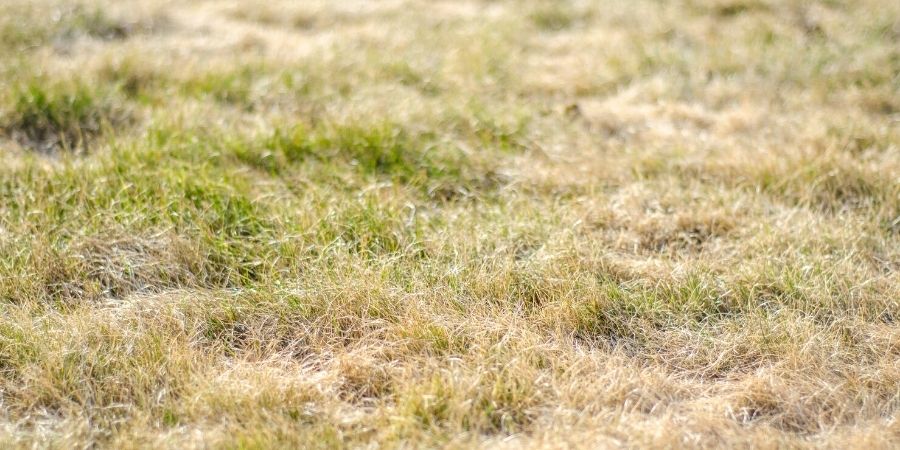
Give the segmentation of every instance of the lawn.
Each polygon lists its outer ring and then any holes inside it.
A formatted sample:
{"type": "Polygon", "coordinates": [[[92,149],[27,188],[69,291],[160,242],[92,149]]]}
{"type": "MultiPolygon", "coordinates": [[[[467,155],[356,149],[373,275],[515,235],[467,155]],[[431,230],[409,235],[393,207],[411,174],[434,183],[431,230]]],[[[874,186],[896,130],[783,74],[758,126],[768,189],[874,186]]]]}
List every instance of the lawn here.
{"type": "Polygon", "coordinates": [[[885,0],[244,0],[7,0],[0,3],[0,446],[7,448],[721,448],[897,448],[900,444],[900,2],[885,0]]]}

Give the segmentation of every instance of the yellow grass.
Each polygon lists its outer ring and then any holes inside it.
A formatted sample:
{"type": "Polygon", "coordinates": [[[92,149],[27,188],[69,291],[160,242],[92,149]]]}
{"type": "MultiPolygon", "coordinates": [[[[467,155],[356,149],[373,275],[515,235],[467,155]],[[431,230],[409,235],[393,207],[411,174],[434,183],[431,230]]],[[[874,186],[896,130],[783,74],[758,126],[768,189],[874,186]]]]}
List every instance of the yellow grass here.
{"type": "Polygon", "coordinates": [[[221,448],[447,447],[452,448],[761,447],[896,448],[900,442],[900,3],[886,0],[653,0],[115,1],[10,0],[0,3],[0,447],[221,448]]]}

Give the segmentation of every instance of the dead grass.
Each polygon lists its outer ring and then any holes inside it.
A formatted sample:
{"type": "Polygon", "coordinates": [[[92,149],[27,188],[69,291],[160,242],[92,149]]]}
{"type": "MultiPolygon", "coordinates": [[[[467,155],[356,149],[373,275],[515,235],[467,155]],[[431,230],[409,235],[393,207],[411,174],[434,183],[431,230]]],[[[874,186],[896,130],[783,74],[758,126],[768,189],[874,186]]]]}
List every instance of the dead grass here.
{"type": "Polygon", "coordinates": [[[645,447],[892,448],[900,444],[900,97],[897,86],[899,9],[894,2],[727,0],[621,1],[161,1],[22,1],[0,4],[0,326],[0,445],[7,447],[215,448],[468,447],[549,448],[645,447]]]}

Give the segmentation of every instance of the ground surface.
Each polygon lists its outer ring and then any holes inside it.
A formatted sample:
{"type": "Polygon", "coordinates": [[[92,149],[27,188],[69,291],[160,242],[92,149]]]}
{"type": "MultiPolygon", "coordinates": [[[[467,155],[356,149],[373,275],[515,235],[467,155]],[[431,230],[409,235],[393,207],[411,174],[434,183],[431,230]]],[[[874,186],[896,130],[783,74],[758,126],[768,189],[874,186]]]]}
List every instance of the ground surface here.
{"type": "Polygon", "coordinates": [[[3,447],[334,447],[338,446],[479,447],[760,446],[897,447],[900,438],[900,2],[735,0],[477,1],[110,1],[12,0],[0,4],[0,434],[3,447]]]}

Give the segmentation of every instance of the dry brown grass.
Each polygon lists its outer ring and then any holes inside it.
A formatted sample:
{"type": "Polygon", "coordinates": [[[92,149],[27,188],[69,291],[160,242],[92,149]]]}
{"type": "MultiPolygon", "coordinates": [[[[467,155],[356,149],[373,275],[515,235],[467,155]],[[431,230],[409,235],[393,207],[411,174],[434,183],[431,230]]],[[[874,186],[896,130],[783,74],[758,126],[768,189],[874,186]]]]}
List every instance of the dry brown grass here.
{"type": "Polygon", "coordinates": [[[0,438],[2,447],[223,448],[443,447],[450,448],[761,447],[891,448],[900,445],[900,6],[884,0],[325,1],[107,1],[13,0],[0,4],[0,438]]]}

